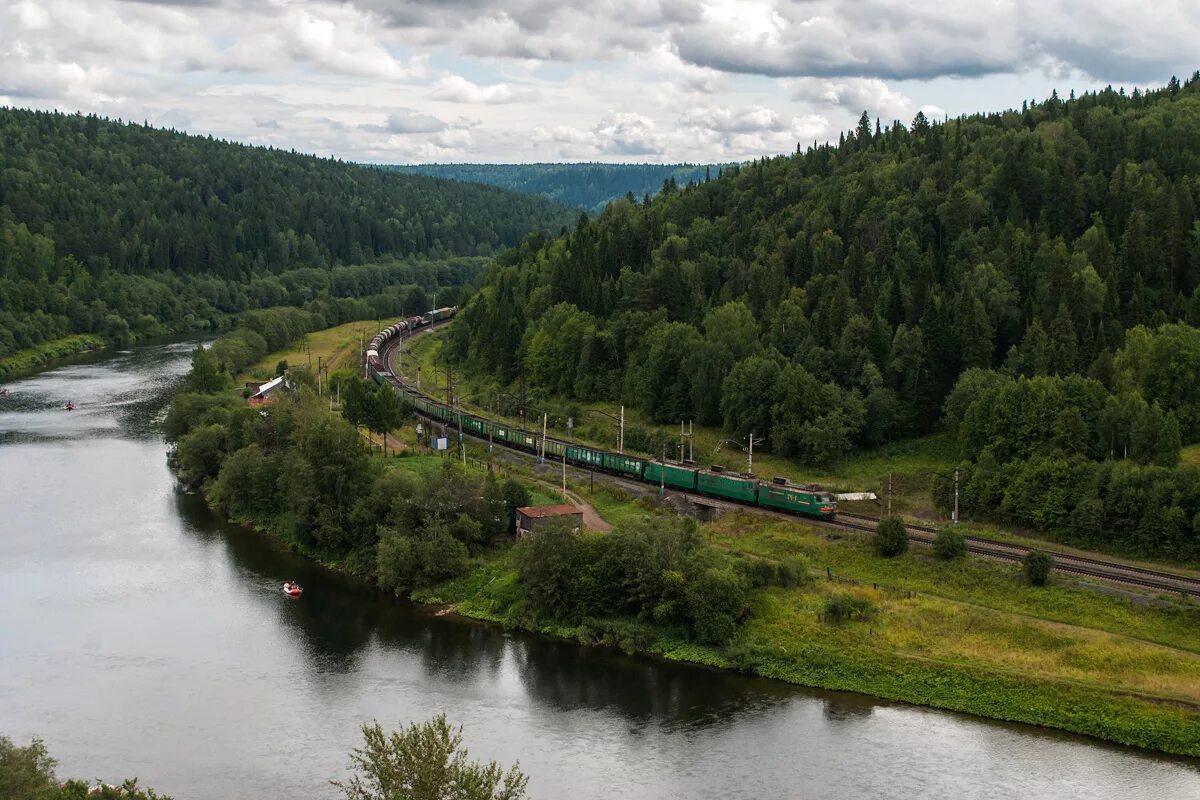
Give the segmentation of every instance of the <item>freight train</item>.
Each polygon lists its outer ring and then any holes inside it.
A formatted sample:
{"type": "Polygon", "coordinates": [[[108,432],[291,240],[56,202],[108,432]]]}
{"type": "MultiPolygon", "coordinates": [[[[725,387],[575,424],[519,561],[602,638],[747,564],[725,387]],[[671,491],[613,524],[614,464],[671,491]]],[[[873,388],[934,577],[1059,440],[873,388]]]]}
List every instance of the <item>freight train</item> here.
{"type": "Polygon", "coordinates": [[[367,353],[369,372],[378,383],[390,382],[404,392],[419,414],[452,427],[460,426],[463,433],[506,447],[537,453],[543,450],[546,458],[670,488],[785,512],[828,519],[835,517],[838,511],[836,496],[820,487],[795,484],[779,477],[768,482],[713,466],[706,469],[687,463],[651,460],[548,438],[543,443],[540,434],[454,410],[407,385],[390,373],[380,354],[390,339],[453,317],[456,308],[435,309],[427,315],[405,319],[379,332],[372,340],[367,353]]]}

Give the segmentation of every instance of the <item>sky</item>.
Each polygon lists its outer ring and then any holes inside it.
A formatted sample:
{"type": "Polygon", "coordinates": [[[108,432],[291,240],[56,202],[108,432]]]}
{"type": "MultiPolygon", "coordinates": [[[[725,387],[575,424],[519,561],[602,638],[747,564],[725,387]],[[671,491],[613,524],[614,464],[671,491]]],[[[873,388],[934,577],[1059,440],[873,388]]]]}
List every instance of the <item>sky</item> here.
{"type": "Polygon", "coordinates": [[[373,163],[580,161],[720,163],[794,151],[798,144],[834,140],[862,114],[908,123],[919,109],[934,117],[1017,107],[1025,100],[1110,86],[1157,86],[1200,69],[1200,19],[1195,0],[691,0],[353,0],[0,0],[0,105],[93,113],[239,141],[373,163]]]}

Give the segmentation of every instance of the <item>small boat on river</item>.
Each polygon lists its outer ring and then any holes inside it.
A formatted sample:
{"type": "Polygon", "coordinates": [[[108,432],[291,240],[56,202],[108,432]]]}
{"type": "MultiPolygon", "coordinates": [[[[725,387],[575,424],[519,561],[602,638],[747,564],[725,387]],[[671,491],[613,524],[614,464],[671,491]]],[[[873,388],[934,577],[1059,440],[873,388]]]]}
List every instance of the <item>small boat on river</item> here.
{"type": "Polygon", "coordinates": [[[0,398],[5,398],[9,396],[10,392],[9,388],[0,388],[0,398]]]}
{"type": "Polygon", "coordinates": [[[71,411],[75,410],[76,406],[73,402],[67,402],[64,407],[66,411],[71,411]]]}
{"type": "Polygon", "coordinates": [[[292,581],[283,583],[282,588],[283,593],[291,597],[296,598],[300,597],[303,590],[298,584],[292,581]]]}

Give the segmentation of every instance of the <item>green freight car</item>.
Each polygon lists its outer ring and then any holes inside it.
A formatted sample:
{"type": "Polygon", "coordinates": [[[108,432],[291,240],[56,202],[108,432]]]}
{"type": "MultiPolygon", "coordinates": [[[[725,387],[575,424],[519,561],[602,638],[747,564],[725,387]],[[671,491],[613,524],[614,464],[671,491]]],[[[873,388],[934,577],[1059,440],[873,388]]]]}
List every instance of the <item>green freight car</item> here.
{"type": "Polygon", "coordinates": [[[837,514],[837,500],[828,492],[812,487],[793,485],[782,479],[776,478],[773,482],[761,484],[758,494],[758,506],[811,516],[830,518],[837,514]]]}
{"type": "Polygon", "coordinates": [[[759,482],[751,478],[744,478],[715,471],[699,471],[697,478],[697,490],[701,493],[738,502],[749,503],[756,503],[759,482]]]}
{"type": "Polygon", "coordinates": [[[595,450],[577,445],[566,445],[566,456],[568,461],[593,468],[603,468],[602,457],[601,451],[595,450]]]}
{"type": "Polygon", "coordinates": [[[649,461],[645,465],[643,477],[645,481],[687,491],[696,491],[697,481],[698,470],[674,464],[649,461]]]}
{"type": "Polygon", "coordinates": [[[603,452],[601,455],[603,468],[608,471],[641,479],[643,475],[645,462],[640,459],[618,454],[603,452]]]}

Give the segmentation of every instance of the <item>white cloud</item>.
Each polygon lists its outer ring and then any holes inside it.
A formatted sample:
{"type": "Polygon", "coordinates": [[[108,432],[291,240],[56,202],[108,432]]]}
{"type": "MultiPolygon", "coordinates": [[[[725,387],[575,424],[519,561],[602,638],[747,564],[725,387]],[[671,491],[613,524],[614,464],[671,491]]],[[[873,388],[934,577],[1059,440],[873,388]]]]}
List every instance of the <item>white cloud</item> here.
{"type": "Polygon", "coordinates": [[[446,130],[448,126],[447,123],[431,115],[423,114],[410,109],[400,109],[389,115],[384,127],[389,132],[402,134],[415,133],[434,133],[446,130]]]}
{"type": "Polygon", "coordinates": [[[1194,71],[1200,20],[1193,0],[1159,0],[1150,6],[1127,0],[1092,0],[1085,13],[1068,0],[988,0],[936,5],[914,0],[408,0],[10,0],[0,3],[0,96],[4,102],[150,121],[233,139],[372,161],[585,159],[725,161],[793,150],[796,143],[835,138],[865,110],[883,120],[909,120],[918,108],[931,117],[1017,105],[1027,97],[1112,83],[1145,85],[1194,71]]]}
{"type": "Polygon", "coordinates": [[[882,80],[870,78],[829,79],[813,78],[803,78],[784,82],[792,93],[792,100],[839,107],[856,114],[866,111],[887,121],[898,119],[905,122],[915,113],[916,106],[912,100],[902,93],[892,89],[882,80]]]}
{"type": "Polygon", "coordinates": [[[460,76],[455,75],[440,79],[432,87],[429,93],[431,99],[455,103],[478,104],[499,104],[533,102],[540,99],[540,92],[535,89],[518,87],[505,83],[483,86],[474,83],[460,76]]]}

